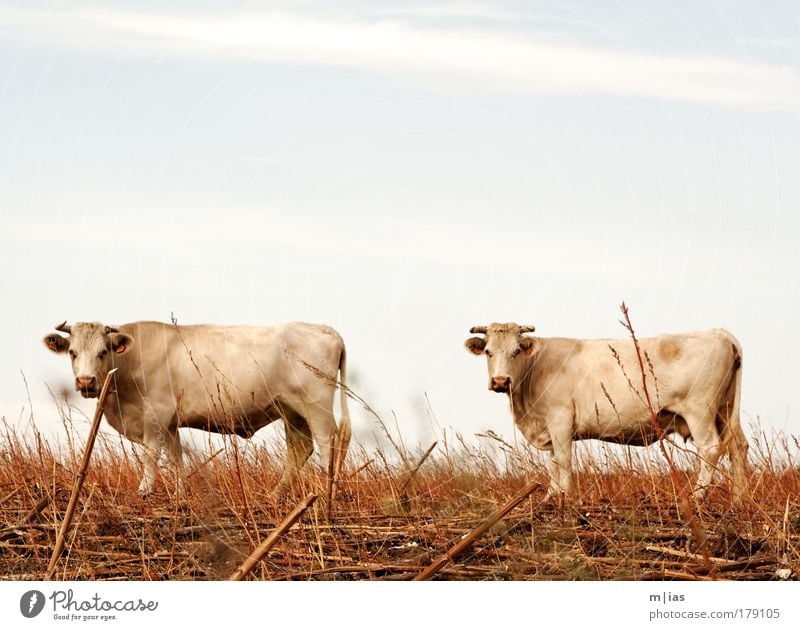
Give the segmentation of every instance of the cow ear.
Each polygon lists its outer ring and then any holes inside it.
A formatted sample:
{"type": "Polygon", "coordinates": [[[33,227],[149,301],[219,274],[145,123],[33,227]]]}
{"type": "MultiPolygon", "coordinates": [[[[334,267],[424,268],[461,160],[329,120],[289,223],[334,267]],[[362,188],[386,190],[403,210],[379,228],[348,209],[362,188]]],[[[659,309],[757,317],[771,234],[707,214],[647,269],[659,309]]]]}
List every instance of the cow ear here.
{"type": "Polygon", "coordinates": [[[473,337],[466,340],[465,345],[468,351],[472,352],[474,354],[479,355],[483,353],[486,345],[486,339],[478,337],[473,337]]]}
{"type": "Polygon", "coordinates": [[[126,352],[133,343],[133,338],[130,336],[123,333],[111,333],[109,337],[111,341],[111,349],[117,354],[122,354],[126,352]]]}
{"type": "Polygon", "coordinates": [[[534,339],[528,338],[523,337],[520,342],[520,346],[524,355],[529,356],[534,352],[535,346],[534,339]]]}
{"type": "Polygon", "coordinates": [[[57,334],[48,334],[43,340],[48,349],[55,353],[62,353],[68,350],[69,346],[69,340],[57,334]]]}

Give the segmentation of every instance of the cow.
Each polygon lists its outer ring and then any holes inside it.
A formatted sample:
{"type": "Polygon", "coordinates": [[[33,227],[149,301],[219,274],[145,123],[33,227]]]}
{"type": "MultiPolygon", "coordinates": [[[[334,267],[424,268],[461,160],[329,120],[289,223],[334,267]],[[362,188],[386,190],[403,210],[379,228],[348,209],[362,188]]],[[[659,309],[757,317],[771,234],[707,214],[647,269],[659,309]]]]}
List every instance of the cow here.
{"type": "Polygon", "coordinates": [[[515,424],[531,445],[550,454],[550,486],[546,498],[553,499],[572,494],[572,445],[574,440],[593,439],[631,445],[648,445],[673,432],[695,442],[700,460],[699,473],[692,497],[700,501],[705,495],[720,456],[726,451],[731,461],[734,498],[741,502],[745,492],[748,445],[740,424],[741,346],[731,333],[720,329],[639,339],[655,418],[648,408],[641,382],[641,372],[633,340],[546,338],[529,336],[536,328],[514,323],[494,323],[488,326],[474,326],[469,333],[483,335],[466,339],[465,346],[472,354],[487,356],[490,390],[508,395],[515,424]]]}
{"type": "Polygon", "coordinates": [[[164,324],[147,320],[112,327],[96,322],[57,325],[54,330],[68,335],[49,334],[43,339],[47,348],[56,353],[69,353],[77,390],[85,398],[97,398],[109,370],[117,368],[103,414],[112,427],[127,438],[144,446],[143,473],[138,492],[145,497],[155,489],[157,465],[163,450],[167,451],[182,480],[182,451],[178,428],[188,427],[246,438],[278,418],[285,421],[288,457],[277,491],[290,487],[317,444],[322,457],[338,474],[347,451],[351,433],[346,388],[346,351],[341,335],[328,326],[296,322],[266,327],[164,324]],[[333,407],[337,383],[340,387],[340,425],[337,430],[333,407]]]}

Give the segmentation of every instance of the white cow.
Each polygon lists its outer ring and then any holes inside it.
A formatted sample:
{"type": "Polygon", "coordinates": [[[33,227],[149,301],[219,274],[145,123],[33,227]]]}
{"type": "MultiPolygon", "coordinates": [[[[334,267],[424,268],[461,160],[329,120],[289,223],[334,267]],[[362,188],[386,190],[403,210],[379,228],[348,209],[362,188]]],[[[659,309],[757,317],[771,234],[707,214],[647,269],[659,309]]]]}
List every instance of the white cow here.
{"type": "Polygon", "coordinates": [[[260,428],[278,419],[285,419],[288,456],[279,489],[291,483],[313,451],[313,441],[317,441],[324,463],[333,457],[337,474],[341,467],[351,436],[346,390],[346,354],[342,337],[329,326],[295,323],[265,327],[193,325],[185,326],[143,321],[111,327],[96,323],[61,324],[55,329],[68,335],[48,334],[43,341],[52,352],[70,354],[76,389],[86,398],[97,397],[110,368],[117,367],[113,388],[105,407],[105,416],[111,426],[126,437],[145,446],[144,472],[138,492],[146,496],[155,488],[157,463],[164,448],[182,473],[182,454],[178,427],[188,427],[249,438],[260,428]],[[338,431],[332,408],[337,382],[341,383],[340,398],[341,421],[338,431]]]}
{"type": "MultiPolygon", "coordinates": [[[[572,444],[574,440],[595,439],[633,445],[648,445],[658,440],[658,434],[644,400],[641,384],[641,373],[632,340],[590,340],[532,337],[533,326],[494,323],[486,327],[473,327],[470,332],[484,336],[469,338],[465,343],[468,350],[477,355],[485,354],[488,361],[489,389],[509,395],[514,421],[527,440],[537,449],[549,451],[551,458],[551,481],[548,496],[571,493],[572,444]]],[[[734,496],[741,499],[745,493],[748,445],[740,425],[739,411],[742,351],[736,339],[727,330],[715,330],[663,336],[639,340],[641,349],[652,363],[655,383],[647,366],[648,387],[662,434],[676,433],[695,442],[700,458],[700,471],[693,495],[699,499],[704,496],[720,456],[727,451],[732,463],[734,496]]]]}

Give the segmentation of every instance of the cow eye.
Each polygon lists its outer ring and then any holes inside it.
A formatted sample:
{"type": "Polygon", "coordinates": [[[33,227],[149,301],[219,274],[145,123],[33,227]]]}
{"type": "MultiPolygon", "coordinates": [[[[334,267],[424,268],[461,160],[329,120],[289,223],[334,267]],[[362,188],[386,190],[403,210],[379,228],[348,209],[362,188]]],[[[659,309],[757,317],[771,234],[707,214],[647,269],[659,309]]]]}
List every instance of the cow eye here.
{"type": "Polygon", "coordinates": [[[107,355],[108,351],[104,349],[98,354],[98,358],[102,359],[103,358],[107,355]]]}
{"type": "Polygon", "coordinates": [[[518,348],[512,351],[512,357],[516,357],[520,352],[520,349],[518,348]]]}
{"type": "Polygon", "coordinates": [[[76,354],[73,350],[69,350],[69,354],[70,358],[74,360],[75,359],[77,355],[76,354]]]}
{"type": "Polygon", "coordinates": [[[485,350],[485,354],[489,357],[491,358],[494,355],[489,350],[485,350]]]}

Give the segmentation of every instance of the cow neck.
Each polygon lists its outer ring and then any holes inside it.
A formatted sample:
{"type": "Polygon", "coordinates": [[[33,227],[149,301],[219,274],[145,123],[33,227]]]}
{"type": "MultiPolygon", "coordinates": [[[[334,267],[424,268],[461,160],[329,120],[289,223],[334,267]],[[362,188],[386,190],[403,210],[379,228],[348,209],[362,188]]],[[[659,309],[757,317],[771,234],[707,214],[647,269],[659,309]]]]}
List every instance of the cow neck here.
{"type": "Polygon", "coordinates": [[[522,373],[519,384],[509,395],[513,414],[517,422],[521,421],[527,414],[527,401],[529,396],[532,392],[533,380],[533,374],[537,357],[539,352],[535,352],[527,361],[526,369],[522,373]]]}
{"type": "Polygon", "coordinates": [[[124,435],[124,427],[121,400],[115,388],[110,393],[109,391],[108,399],[103,410],[103,413],[109,425],[120,433],[124,435]]]}
{"type": "Polygon", "coordinates": [[[125,389],[126,385],[125,381],[128,380],[128,369],[129,359],[126,355],[115,360],[112,366],[117,369],[112,382],[112,387],[104,411],[107,420],[113,427],[122,432],[117,426],[122,426],[122,398],[118,392],[125,389]]]}

